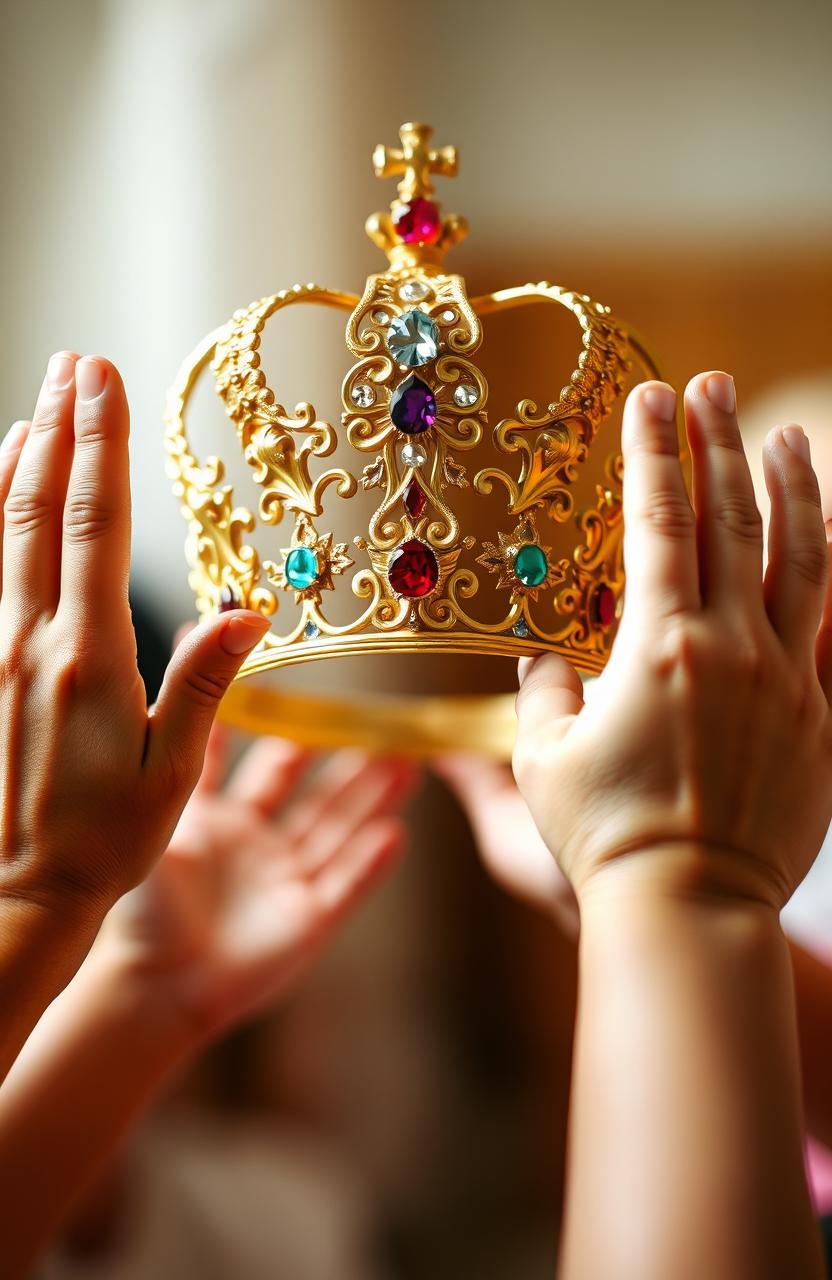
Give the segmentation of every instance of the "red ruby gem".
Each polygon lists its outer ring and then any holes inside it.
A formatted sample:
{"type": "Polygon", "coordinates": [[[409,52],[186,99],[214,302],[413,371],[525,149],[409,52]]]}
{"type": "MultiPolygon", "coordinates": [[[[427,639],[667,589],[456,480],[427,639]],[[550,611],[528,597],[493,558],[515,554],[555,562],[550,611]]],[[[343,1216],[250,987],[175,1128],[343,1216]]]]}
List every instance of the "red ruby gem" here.
{"type": "Polygon", "coordinates": [[[603,583],[596,588],[592,598],[592,616],[595,624],[605,628],[611,627],[616,618],[616,599],[614,591],[608,584],[603,583]]]}
{"type": "Polygon", "coordinates": [[[404,543],[393,552],[388,565],[387,574],[391,586],[398,595],[408,598],[422,597],[430,593],[438,583],[439,569],[435,554],[428,546],[415,538],[404,543]]]}
{"type": "Polygon", "coordinates": [[[416,197],[401,209],[395,220],[395,229],[403,242],[409,244],[413,243],[432,244],[437,240],[441,231],[441,220],[437,206],[423,197],[416,197]]]}
{"type": "Polygon", "coordinates": [[[410,482],[404,492],[403,499],[406,510],[413,520],[417,520],[424,512],[427,500],[426,496],[417,480],[414,478],[410,482]]]}

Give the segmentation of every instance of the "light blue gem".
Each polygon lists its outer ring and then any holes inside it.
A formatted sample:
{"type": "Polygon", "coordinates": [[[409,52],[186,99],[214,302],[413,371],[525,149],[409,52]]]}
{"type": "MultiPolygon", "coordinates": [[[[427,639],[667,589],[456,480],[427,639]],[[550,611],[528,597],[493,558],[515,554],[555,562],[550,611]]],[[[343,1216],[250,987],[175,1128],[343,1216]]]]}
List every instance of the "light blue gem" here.
{"type": "Polygon", "coordinates": [[[435,359],[439,350],[439,330],[434,321],[422,311],[412,308],[394,319],[387,332],[387,343],[392,356],[400,364],[411,368],[424,365],[435,359]]]}
{"type": "Polygon", "coordinates": [[[526,638],[529,634],[529,628],[525,620],[521,618],[513,625],[513,634],[519,638],[526,638]]]}
{"type": "Polygon", "coordinates": [[[305,547],[298,547],[289,552],[285,564],[285,573],[286,579],[290,586],[297,590],[303,590],[311,586],[317,579],[319,572],[319,567],[316,553],[312,549],[305,547]]]}
{"type": "Polygon", "coordinates": [[[305,626],[304,633],[305,638],[311,640],[316,638],[319,634],[319,630],[316,624],[312,621],[308,621],[305,626]]]}

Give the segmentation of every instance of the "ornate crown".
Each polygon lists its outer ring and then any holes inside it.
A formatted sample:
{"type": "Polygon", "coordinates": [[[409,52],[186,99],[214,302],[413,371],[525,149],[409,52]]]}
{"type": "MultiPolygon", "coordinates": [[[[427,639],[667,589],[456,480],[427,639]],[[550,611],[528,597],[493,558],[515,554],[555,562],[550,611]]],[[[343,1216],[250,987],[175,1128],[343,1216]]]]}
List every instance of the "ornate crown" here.
{"type": "MultiPolygon", "coordinates": [[[[620,457],[616,451],[597,470],[601,477],[586,503],[576,503],[575,490],[599,427],[623,392],[634,359],[651,378],[658,370],[639,339],[599,302],[549,283],[529,284],[469,300],[462,277],[443,270],[444,254],[468,231],[464,218],[440,214],[430,176],[457,174],[456,148],[431,149],[428,125],[404,124],[400,150],[377,146],[372,159],[377,177],[401,176],[390,211],[371,215],[365,229],[389,260],[385,270],[368,278],[361,298],[305,284],[256,301],[206,338],[183,365],[167,398],[166,439],[170,474],[189,527],[187,552],[198,610],[205,614],[243,606],[275,618],[276,623],[246,661],[239,676],[324,657],[403,651],[515,655],[550,649],[563,654],[585,673],[599,673],[610,652],[623,585],[620,457]],[[488,431],[487,383],[474,358],[481,343],[483,317],[532,302],[552,302],[573,313],[582,341],[576,367],[556,399],[543,409],[524,398],[488,431]],[[354,361],[343,382],[340,432],[305,401],[289,414],[267,384],[260,353],[261,336],[271,315],[304,302],[347,310],[346,342],[354,361]],[[261,553],[251,541],[259,520],[235,500],[218,457],[198,463],[186,435],[185,408],[199,375],[210,362],[219,394],[260,492],[258,515],[264,534],[261,553]],[[369,521],[346,542],[335,539],[324,501],[351,499],[362,491],[379,499],[369,521]],[[330,603],[352,589],[352,615],[335,622],[330,603]],[[338,448],[340,465],[322,465],[338,448]]],[[[225,714],[248,728],[297,732],[292,716],[307,726],[306,739],[332,740],[340,713],[346,737],[356,738],[356,718],[341,703],[323,702],[310,718],[310,702],[234,685],[225,714]],[[317,718],[328,723],[310,735],[308,724],[317,718]]],[[[421,700],[417,711],[377,712],[399,726],[403,715],[424,731],[432,700],[421,700]]],[[[474,701],[470,735],[483,746],[482,717],[494,722],[493,707],[474,701]]],[[[494,748],[503,752],[509,720],[504,706],[494,748]]],[[[467,711],[453,707],[453,739],[458,743],[467,711]]],[[[444,699],[436,712],[447,727],[449,705],[444,699]]]]}

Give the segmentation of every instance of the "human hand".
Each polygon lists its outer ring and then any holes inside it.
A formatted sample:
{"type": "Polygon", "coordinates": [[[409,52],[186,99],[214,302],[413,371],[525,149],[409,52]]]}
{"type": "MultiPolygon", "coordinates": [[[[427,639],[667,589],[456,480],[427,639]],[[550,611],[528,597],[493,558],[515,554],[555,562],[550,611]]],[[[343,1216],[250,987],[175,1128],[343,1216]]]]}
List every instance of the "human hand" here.
{"type": "Polygon", "coordinates": [[[0,610],[0,769],[3,803],[0,819],[0,903],[33,905],[63,920],[75,915],[97,924],[117,897],[141,880],[165,848],[201,768],[205,744],[219,699],[245,656],[267,629],[266,619],[245,611],[232,612],[199,628],[181,644],[170,663],[156,708],[148,709],[136,662],[135,641],[127,593],[130,546],[130,502],[128,456],[128,408],[119,372],[106,359],[62,353],[51,358],[31,423],[16,424],[6,437],[0,457],[0,509],[4,521],[0,610]]]}
{"type": "Polygon", "coordinates": [[[224,788],[227,759],[227,732],[215,725],[201,779],[184,812],[165,855],[144,883],[121,900],[109,915],[87,964],[99,974],[114,975],[117,986],[132,985],[135,1005],[159,1022],[163,1010],[176,1038],[207,1040],[282,996],[347,915],[364,898],[404,847],[404,828],[394,814],[410,791],[412,772],[406,764],[345,751],[330,758],[302,790],[296,784],[309,761],[297,746],[275,739],[262,739],[249,749],[224,788]]]}
{"type": "Polygon", "coordinates": [[[578,907],[574,892],[543,840],[508,768],[481,756],[460,754],[445,755],[433,762],[433,769],[451,788],[469,820],[479,854],[486,869],[498,883],[510,893],[554,917],[558,925],[568,937],[576,938],[579,927],[578,907]]]}
{"type": "Polygon", "coordinates": [[[635,878],[644,891],[655,881],[688,894],[744,897],[780,909],[808,869],[822,842],[832,814],[832,603],[827,592],[827,552],[817,482],[800,427],[776,428],[765,442],[765,473],[772,504],[768,567],[763,585],[761,524],[736,419],[733,382],[726,374],[696,376],[685,393],[685,415],[694,473],[695,515],[686,493],[678,456],[673,391],[662,383],[644,383],[628,397],[623,426],[626,604],[611,659],[585,707],[579,679],[568,663],[553,654],[521,662],[515,775],[539,828],[580,897],[607,879],[611,868],[635,878]]]}

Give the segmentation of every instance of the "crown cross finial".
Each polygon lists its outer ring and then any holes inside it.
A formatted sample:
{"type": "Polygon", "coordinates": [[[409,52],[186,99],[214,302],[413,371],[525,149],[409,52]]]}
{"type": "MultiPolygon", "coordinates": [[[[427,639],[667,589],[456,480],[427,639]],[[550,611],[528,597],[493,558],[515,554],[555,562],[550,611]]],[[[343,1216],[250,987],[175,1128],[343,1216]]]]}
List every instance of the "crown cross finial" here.
{"type": "Polygon", "coordinates": [[[384,178],[403,175],[398,187],[400,200],[406,204],[414,199],[431,195],[434,189],[430,179],[432,174],[451,177],[457,174],[457,148],[450,146],[432,150],[429,143],[434,130],[428,125],[416,123],[406,123],[400,128],[401,149],[389,148],[379,143],[373,154],[373,163],[376,176],[384,178]]]}

